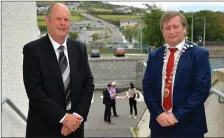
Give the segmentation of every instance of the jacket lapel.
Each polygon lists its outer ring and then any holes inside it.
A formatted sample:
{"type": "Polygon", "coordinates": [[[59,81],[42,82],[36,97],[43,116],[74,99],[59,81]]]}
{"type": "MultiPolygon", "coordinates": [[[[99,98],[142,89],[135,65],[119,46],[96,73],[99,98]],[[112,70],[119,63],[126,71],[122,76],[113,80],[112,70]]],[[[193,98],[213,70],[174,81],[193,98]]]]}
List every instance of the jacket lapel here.
{"type": "Polygon", "coordinates": [[[64,94],[65,94],[64,86],[61,73],[58,62],[56,54],[53,47],[52,43],[51,43],[49,38],[47,34],[43,39],[44,39],[43,45],[44,50],[43,51],[45,59],[47,62],[47,64],[51,71],[52,75],[55,79],[56,81],[59,80],[59,82],[58,82],[64,94]]]}
{"type": "Polygon", "coordinates": [[[78,51],[77,46],[76,47],[72,41],[68,39],[67,42],[68,54],[70,69],[70,78],[72,82],[76,82],[77,80],[78,65],[79,59],[79,55],[78,51]]]}
{"type": "Polygon", "coordinates": [[[177,68],[175,76],[174,87],[173,89],[176,89],[177,84],[179,81],[179,79],[181,75],[181,72],[184,65],[185,67],[188,62],[189,64],[189,60],[190,56],[189,57],[190,52],[190,48],[189,48],[185,50],[185,53],[184,51],[180,57],[179,61],[178,62],[177,68]]]}
{"type": "Polygon", "coordinates": [[[159,88],[161,91],[162,87],[162,76],[163,62],[164,59],[163,56],[164,58],[165,46],[162,46],[162,47],[159,53],[158,54],[158,58],[157,56],[158,62],[159,63],[155,63],[158,65],[158,69],[159,73],[158,78],[159,85],[157,85],[161,87],[159,88]]]}

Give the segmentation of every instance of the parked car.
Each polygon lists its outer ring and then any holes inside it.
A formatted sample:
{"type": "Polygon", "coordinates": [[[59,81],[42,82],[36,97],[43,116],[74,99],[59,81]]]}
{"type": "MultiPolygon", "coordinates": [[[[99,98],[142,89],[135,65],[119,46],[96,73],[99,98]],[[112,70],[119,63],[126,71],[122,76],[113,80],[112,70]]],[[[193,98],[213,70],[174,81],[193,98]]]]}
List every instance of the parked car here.
{"type": "Polygon", "coordinates": [[[114,51],[114,56],[118,57],[119,56],[125,56],[125,49],[123,48],[116,48],[114,51]]]}
{"type": "Polygon", "coordinates": [[[97,49],[92,49],[92,51],[90,57],[100,57],[100,51],[97,49]]]}

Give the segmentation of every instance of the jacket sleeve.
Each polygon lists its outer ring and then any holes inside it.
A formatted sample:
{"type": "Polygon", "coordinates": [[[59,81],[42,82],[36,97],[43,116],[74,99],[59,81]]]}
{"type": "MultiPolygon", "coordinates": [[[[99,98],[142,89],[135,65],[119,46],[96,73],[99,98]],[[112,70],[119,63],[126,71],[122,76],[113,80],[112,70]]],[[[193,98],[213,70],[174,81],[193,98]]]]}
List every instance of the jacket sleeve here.
{"type": "Polygon", "coordinates": [[[103,91],[103,97],[106,99],[111,99],[110,95],[107,89],[103,91]]]}
{"type": "Polygon", "coordinates": [[[174,114],[178,121],[182,121],[187,118],[188,113],[189,113],[195,109],[199,105],[204,104],[204,103],[208,97],[211,85],[211,72],[209,60],[209,56],[208,51],[206,51],[202,53],[198,53],[196,56],[195,62],[194,64],[196,68],[195,68],[196,73],[195,80],[196,78],[196,83],[194,86],[194,93],[188,97],[185,104],[181,106],[178,106],[176,110],[175,109],[174,114]]]}
{"type": "Polygon", "coordinates": [[[152,80],[153,82],[152,73],[152,66],[153,68],[152,61],[152,57],[150,53],[148,58],[146,70],[144,75],[142,83],[143,87],[143,92],[144,100],[147,106],[147,107],[152,115],[156,117],[162,113],[163,111],[164,113],[164,111],[160,105],[159,107],[155,100],[152,94],[153,93],[152,88],[152,80]]]}
{"type": "Polygon", "coordinates": [[[26,91],[27,95],[29,99],[29,106],[36,111],[52,124],[54,125],[58,123],[63,118],[66,113],[54,100],[45,93],[44,88],[43,79],[41,75],[41,71],[39,58],[38,57],[37,50],[34,49],[33,45],[25,45],[23,49],[23,56],[24,54],[23,61],[23,78],[26,91]]]}
{"type": "Polygon", "coordinates": [[[82,93],[81,101],[77,107],[76,112],[84,118],[84,121],[86,121],[89,111],[89,110],[91,103],[92,98],[95,85],[94,84],[94,80],[89,64],[87,52],[86,46],[82,44],[80,44],[80,47],[82,47],[82,58],[83,56],[82,64],[82,68],[81,70],[84,77],[84,82],[83,86],[82,93]]]}

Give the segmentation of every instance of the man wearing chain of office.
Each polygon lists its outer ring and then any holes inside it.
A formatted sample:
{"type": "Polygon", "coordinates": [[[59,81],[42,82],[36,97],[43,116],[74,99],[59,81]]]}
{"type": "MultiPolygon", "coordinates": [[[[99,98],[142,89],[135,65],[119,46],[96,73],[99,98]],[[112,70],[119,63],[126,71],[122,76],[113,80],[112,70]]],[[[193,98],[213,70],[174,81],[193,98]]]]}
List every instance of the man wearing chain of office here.
{"type": "Polygon", "coordinates": [[[160,28],[166,43],[149,54],[146,69],[143,80],[143,91],[145,102],[150,112],[150,120],[149,127],[151,130],[151,138],[164,137],[192,137],[203,138],[205,133],[208,131],[207,128],[204,104],[209,94],[211,82],[211,72],[208,51],[200,47],[193,43],[186,40],[187,21],[181,13],[174,11],[169,11],[162,16],[160,22],[160,28]]]}

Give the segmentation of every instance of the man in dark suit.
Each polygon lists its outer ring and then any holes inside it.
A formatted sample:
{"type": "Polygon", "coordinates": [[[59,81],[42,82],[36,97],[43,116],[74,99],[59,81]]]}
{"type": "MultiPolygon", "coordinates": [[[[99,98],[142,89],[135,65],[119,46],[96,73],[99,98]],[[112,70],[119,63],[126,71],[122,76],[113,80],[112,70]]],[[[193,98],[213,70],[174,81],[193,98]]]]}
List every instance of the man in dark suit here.
{"type": "Polygon", "coordinates": [[[211,72],[208,51],[189,41],[185,40],[187,24],[185,17],[180,12],[170,11],[163,15],[160,22],[161,31],[167,44],[158,48],[149,54],[146,71],[143,80],[143,91],[145,102],[150,112],[150,122],[149,126],[151,130],[151,138],[160,137],[204,137],[204,135],[207,131],[204,103],[208,97],[211,83],[211,72]]]}
{"type": "Polygon", "coordinates": [[[25,45],[23,51],[24,56],[23,67],[24,82],[28,98],[29,98],[29,107],[26,132],[26,137],[62,137],[66,136],[73,137],[84,137],[84,122],[86,121],[90,106],[94,89],[93,78],[88,61],[86,46],[82,43],[66,38],[70,28],[70,22],[71,16],[67,7],[63,4],[59,3],[55,3],[48,8],[46,20],[48,28],[48,34],[40,39],[31,42],[25,45]]]}
{"type": "Polygon", "coordinates": [[[105,104],[104,120],[104,122],[108,122],[109,124],[113,124],[111,121],[111,112],[112,102],[113,104],[112,98],[116,96],[117,95],[115,95],[111,93],[110,94],[111,84],[108,84],[106,88],[103,92],[103,104],[105,104]]]}

